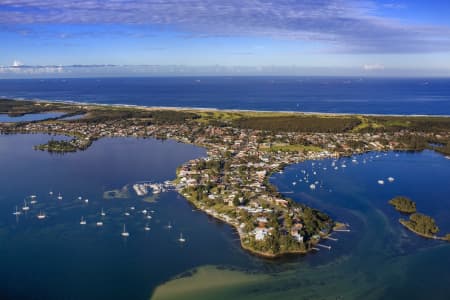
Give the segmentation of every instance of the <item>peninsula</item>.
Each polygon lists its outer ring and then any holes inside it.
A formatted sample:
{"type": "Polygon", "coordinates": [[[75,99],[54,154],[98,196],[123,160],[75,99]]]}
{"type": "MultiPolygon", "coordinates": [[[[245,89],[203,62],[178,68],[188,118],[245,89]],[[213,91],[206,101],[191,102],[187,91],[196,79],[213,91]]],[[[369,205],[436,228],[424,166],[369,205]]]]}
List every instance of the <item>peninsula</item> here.
{"type": "Polygon", "coordinates": [[[207,156],[186,162],[177,171],[177,177],[174,181],[177,191],[198,209],[233,226],[239,234],[242,247],[255,254],[271,258],[290,253],[306,253],[314,249],[321,239],[326,238],[338,224],[326,214],[285,197],[268,182],[272,173],[282,171],[286,165],[312,159],[334,158],[372,151],[432,149],[450,155],[450,118],[442,117],[382,116],[315,114],[186,109],[93,105],[69,103],[0,100],[0,114],[18,115],[47,112],[63,112],[61,117],[39,121],[10,123],[0,123],[0,133],[6,134],[23,133],[44,133],[69,136],[68,140],[51,140],[43,145],[36,145],[37,150],[61,153],[85,150],[96,140],[105,137],[129,136],[143,138],[173,139],[181,142],[194,144],[207,149],[207,156]],[[64,119],[79,114],[84,115],[78,119],[64,119]]]}

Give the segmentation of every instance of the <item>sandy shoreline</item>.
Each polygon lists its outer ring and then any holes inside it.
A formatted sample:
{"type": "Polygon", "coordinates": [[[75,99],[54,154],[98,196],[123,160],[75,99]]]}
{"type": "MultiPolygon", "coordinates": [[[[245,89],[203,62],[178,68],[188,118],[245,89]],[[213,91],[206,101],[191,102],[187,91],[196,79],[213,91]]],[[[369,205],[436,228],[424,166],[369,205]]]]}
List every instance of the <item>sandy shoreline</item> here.
{"type": "Polygon", "coordinates": [[[273,113],[299,115],[306,115],[345,116],[356,116],[401,117],[450,117],[450,115],[438,115],[416,114],[385,114],[363,113],[354,113],[350,112],[346,113],[310,111],[295,111],[273,110],[263,110],[241,109],[227,109],[208,107],[191,107],[169,106],[149,106],[130,104],[108,104],[92,102],[84,102],[65,100],[55,100],[35,99],[0,97],[0,100],[31,101],[43,103],[57,103],[71,105],[91,106],[125,108],[133,108],[147,110],[165,110],[188,111],[213,112],[232,112],[237,113],[241,112],[246,113],[273,113]]]}

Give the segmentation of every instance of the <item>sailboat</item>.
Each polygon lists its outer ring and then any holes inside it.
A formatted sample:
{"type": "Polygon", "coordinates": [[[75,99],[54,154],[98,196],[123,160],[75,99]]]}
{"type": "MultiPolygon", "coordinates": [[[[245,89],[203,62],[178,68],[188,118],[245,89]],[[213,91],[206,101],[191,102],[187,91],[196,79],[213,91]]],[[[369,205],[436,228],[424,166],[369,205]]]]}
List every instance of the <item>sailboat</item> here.
{"type": "Polygon", "coordinates": [[[16,206],[15,208],[15,212],[12,212],[14,213],[12,214],[17,216],[22,214],[20,213],[22,212],[18,211],[18,207],[16,206]]]}
{"type": "Polygon", "coordinates": [[[186,242],[186,241],[185,237],[184,239],[182,233],[180,233],[180,236],[178,240],[181,244],[182,243],[186,242]]]}
{"type": "Polygon", "coordinates": [[[31,208],[27,205],[26,199],[24,202],[24,206],[22,208],[23,211],[27,211],[31,208]]]}
{"type": "Polygon", "coordinates": [[[59,193],[57,198],[58,200],[62,200],[63,198],[61,194],[62,193],[59,193]]]}
{"type": "Polygon", "coordinates": [[[80,225],[86,225],[86,221],[82,215],[80,222],[80,225]]]}
{"type": "Polygon", "coordinates": [[[167,227],[169,229],[173,228],[172,227],[171,223],[169,221],[169,225],[168,223],[167,227]]]}
{"type": "Polygon", "coordinates": [[[53,191],[49,191],[49,195],[52,196],[53,195],[53,191]]]}
{"type": "Polygon", "coordinates": [[[37,203],[36,197],[38,196],[35,195],[31,195],[30,197],[31,201],[30,199],[30,204],[32,204],[32,205],[37,203]]]}
{"type": "Polygon", "coordinates": [[[106,214],[103,209],[103,207],[101,211],[101,216],[106,216],[106,214]]]}
{"type": "Polygon", "coordinates": [[[37,216],[38,219],[41,220],[45,219],[46,217],[45,213],[44,213],[41,211],[37,216]]]}
{"type": "Polygon", "coordinates": [[[129,237],[129,232],[126,231],[126,227],[124,223],[123,228],[123,230],[121,234],[123,237],[129,237]]]}
{"type": "Polygon", "coordinates": [[[146,224],[146,226],[144,228],[145,231],[150,231],[150,228],[148,224],[146,224]]]}
{"type": "Polygon", "coordinates": [[[102,221],[98,221],[96,224],[96,226],[100,227],[103,226],[103,222],[102,221]]]}

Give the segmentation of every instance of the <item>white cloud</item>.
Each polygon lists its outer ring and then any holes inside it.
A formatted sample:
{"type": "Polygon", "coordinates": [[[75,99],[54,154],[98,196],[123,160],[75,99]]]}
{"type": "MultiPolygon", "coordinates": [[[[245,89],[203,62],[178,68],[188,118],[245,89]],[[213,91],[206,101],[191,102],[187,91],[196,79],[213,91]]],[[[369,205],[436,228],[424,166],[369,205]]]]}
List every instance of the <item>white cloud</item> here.
{"type": "Polygon", "coordinates": [[[12,66],[15,67],[19,67],[23,65],[23,63],[17,60],[14,60],[12,66]]]}
{"type": "Polygon", "coordinates": [[[405,52],[433,52],[450,50],[450,27],[407,25],[398,20],[377,15],[380,7],[375,1],[365,0],[241,0],[82,0],[77,1],[55,0],[0,0],[0,24],[14,25],[35,24],[125,24],[143,28],[147,25],[156,25],[173,28],[194,37],[223,36],[258,36],[326,42],[342,51],[351,52],[382,52],[386,53],[405,52]]]}
{"type": "Polygon", "coordinates": [[[365,71],[376,71],[385,70],[385,66],[381,64],[366,64],[362,66],[365,71]]]}

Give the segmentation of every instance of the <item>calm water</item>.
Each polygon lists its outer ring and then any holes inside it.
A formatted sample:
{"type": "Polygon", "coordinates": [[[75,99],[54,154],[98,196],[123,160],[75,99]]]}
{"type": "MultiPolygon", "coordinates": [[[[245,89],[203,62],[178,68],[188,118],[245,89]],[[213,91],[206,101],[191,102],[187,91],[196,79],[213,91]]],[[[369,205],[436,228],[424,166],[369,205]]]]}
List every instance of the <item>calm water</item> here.
{"type": "Polygon", "coordinates": [[[29,114],[21,116],[13,117],[11,117],[5,114],[0,114],[0,122],[5,122],[9,123],[14,122],[23,122],[38,121],[52,118],[56,118],[61,116],[64,114],[62,113],[41,113],[37,114],[29,114]]]}
{"type": "Polygon", "coordinates": [[[274,110],[317,112],[395,114],[413,114],[450,115],[450,79],[382,79],[338,78],[276,77],[176,77],[174,78],[111,78],[89,79],[21,79],[0,80],[0,97],[59,100],[103,103],[104,104],[129,104],[150,106],[195,107],[203,107],[228,109],[274,110]]]}
{"type": "Polygon", "coordinates": [[[0,137],[0,266],[0,299],[148,299],[156,285],[183,271],[201,264],[226,264],[248,266],[252,262],[240,250],[229,227],[211,220],[203,214],[193,211],[186,201],[173,192],[161,194],[156,203],[147,203],[133,195],[128,199],[103,199],[103,192],[144,180],[159,182],[174,178],[176,167],[189,159],[205,155],[205,151],[196,147],[169,141],[126,139],[101,139],[85,152],[63,155],[52,155],[32,150],[32,146],[46,141],[50,137],[43,135],[12,135],[0,137]],[[38,202],[28,213],[17,218],[11,214],[17,204],[21,209],[25,196],[36,194],[38,202]],[[100,212],[103,207],[107,215],[103,218],[104,226],[98,229],[94,224],[101,219],[100,212]],[[151,220],[146,220],[140,210],[145,209],[155,211],[151,220]],[[126,241],[120,235],[124,223],[131,235],[126,241]],[[187,243],[181,246],[177,240],[181,231],[187,239],[187,243]],[[35,218],[41,209],[49,216],[43,221],[35,218]],[[137,209],[128,217],[123,215],[131,205],[137,209]],[[79,223],[82,215],[86,218],[87,224],[84,228],[79,223]],[[89,204],[77,200],[78,195],[89,199],[89,204]],[[151,228],[151,232],[143,232],[147,222],[151,228]],[[62,201],[55,199],[60,191],[63,197],[62,201]],[[170,221],[173,227],[170,231],[166,227],[170,221]],[[49,190],[54,191],[54,197],[49,196],[49,190]]]}
{"type": "Polygon", "coordinates": [[[397,221],[399,215],[385,203],[395,195],[408,195],[417,202],[419,210],[435,217],[444,232],[450,231],[450,209],[449,196],[450,160],[432,152],[388,154],[371,153],[356,157],[358,164],[347,158],[337,162],[338,170],[331,169],[332,160],[304,163],[288,167],[283,174],[273,175],[272,182],[294,199],[324,210],[337,219],[351,223],[352,232],[337,234],[338,242],[326,241],[333,249],[302,257],[286,258],[272,262],[253,257],[241,250],[235,234],[229,227],[198,212],[174,192],[163,193],[153,204],[131,194],[129,199],[102,199],[103,192],[120,188],[142,180],[161,182],[174,177],[176,167],[189,159],[206,155],[203,149],[170,141],[145,140],[128,138],[104,139],[96,142],[85,152],[63,155],[53,155],[32,150],[32,146],[48,140],[47,135],[0,135],[0,266],[0,299],[148,299],[155,287],[176,275],[198,266],[209,265],[223,265],[260,272],[269,271],[279,274],[274,280],[245,290],[241,297],[265,295],[269,292],[278,292],[309,295],[314,299],[328,295],[339,296],[350,290],[360,291],[358,295],[373,296],[375,290],[388,300],[400,297],[446,299],[450,291],[450,245],[440,242],[421,239],[401,228],[397,221]],[[30,212],[17,218],[12,215],[15,205],[21,207],[25,196],[36,194],[38,203],[33,205],[30,212]],[[310,181],[322,181],[322,187],[311,192],[309,183],[299,182],[303,175],[302,170],[309,174],[310,181]],[[140,210],[155,210],[152,220],[146,220],[140,210]],[[103,219],[104,227],[96,228],[95,222],[102,219],[100,213],[102,207],[107,214],[103,219]],[[125,223],[131,235],[127,240],[119,235],[125,223]],[[48,218],[42,221],[35,218],[40,210],[46,211],[48,218]],[[180,231],[187,239],[187,243],[181,246],[177,241],[180,231]],[[89,223],[84,227],[78,224],[82,215],[89,223]],[[77,199],[78,195],[89,199],[88,205],[77,199]],[[395,177],[394,183],[386,183],[389,176],[395,177]],[[386,185],[377,184],[377,179],[385,179],[386,185]],[[60,201],[55,198],[60,191],[64,199],[60,201]],[[146,223],[151,227],[151,232],[144,232],[146,223]],[[170,231],[166,227],[170,221],[173,227],[170,231]],[[127,210],[132,216],[123,216],[127,210]],[[55,195],[49,196],[50,189],[55,195]]]}

